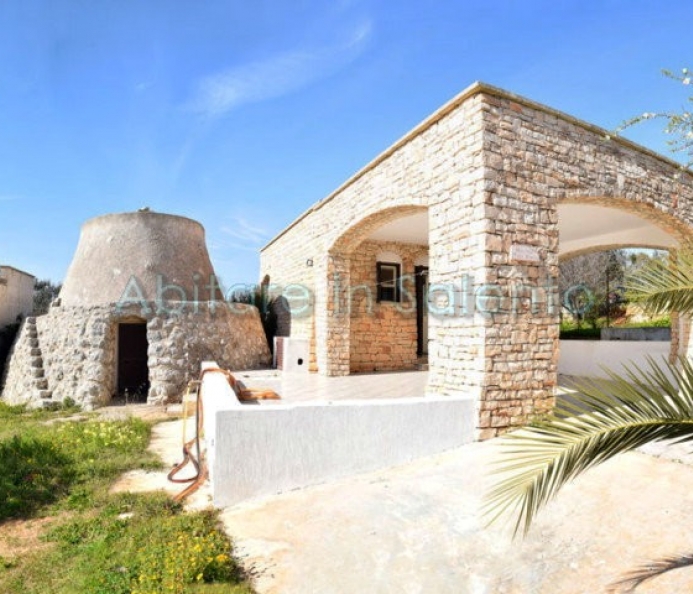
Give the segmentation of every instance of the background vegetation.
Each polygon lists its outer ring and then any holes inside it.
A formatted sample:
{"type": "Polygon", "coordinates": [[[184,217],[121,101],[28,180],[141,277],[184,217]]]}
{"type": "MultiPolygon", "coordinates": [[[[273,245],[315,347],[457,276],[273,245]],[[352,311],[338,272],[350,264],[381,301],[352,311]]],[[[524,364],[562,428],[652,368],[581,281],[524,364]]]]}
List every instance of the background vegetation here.
{"type": "Polygon", "coordinates": [[[561,307],[561,339],[599,340],[601,328],[614,326],[630,328],[670,327],[670,317],[665,314],[654,316],[647,315],[635,302],[626,287],[635,276],[654,263],[667,263],[668,252],[660,250],[607,250],[573,257],[560,263],[559,292],[561,307]]]}

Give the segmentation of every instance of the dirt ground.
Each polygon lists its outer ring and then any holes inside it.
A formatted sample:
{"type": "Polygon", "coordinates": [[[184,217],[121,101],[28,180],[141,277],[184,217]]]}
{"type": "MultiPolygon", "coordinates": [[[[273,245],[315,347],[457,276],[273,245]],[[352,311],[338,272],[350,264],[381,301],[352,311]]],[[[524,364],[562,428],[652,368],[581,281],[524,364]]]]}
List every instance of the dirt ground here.
{"type": "Polygon", "coordinates": [[[10,560],[30,551],[35,551],[48,546],[48,543],[42,541],[41,536],[45,530],[56,518],[52,517],[47,517],[28,520],[12,520],[0,524],[0,559],[10,560]]]}

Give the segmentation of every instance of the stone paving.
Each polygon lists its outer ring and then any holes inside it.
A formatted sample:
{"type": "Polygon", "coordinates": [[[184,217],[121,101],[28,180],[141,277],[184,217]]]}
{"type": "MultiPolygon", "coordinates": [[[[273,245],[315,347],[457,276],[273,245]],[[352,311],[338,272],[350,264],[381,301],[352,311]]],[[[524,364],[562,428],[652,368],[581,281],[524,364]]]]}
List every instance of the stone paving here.
{"type": "MultiPolygon", "coordinates": [[[[625,454],[599,467],[567,487],[539,517],[526,539],[513,541],[506,526],[485,527],[479,510],[496,441],[490,440],[392,469],[288,493],[227,509],[221,514],[225,527],[234,540],[235,552],[252,577],[258,594],[349,594],[361,591],[376,594],[592,594],[604,592],[629,592],[624,588],[608,589],[626,572],[663,556],[693,553],[693,535],[688,527],[693,523],[693,468],[640,453],[625,454]]],[[[687,567],[661,576],[635,590],[639,594],[670,594],[693,591],[693,570],[687,567]]]]}

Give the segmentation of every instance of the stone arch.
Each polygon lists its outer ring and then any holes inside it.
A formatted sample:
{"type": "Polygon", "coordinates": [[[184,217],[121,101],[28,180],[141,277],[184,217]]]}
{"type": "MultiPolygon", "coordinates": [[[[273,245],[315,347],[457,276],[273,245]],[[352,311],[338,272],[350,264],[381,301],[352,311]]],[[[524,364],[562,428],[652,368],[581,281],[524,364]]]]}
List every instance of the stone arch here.
{"type": "Polygon", "coordinates": [[[365,216],[353,223],[335,239],[327,251],[326,282],[326,316],[318,320],[316,334],[318,363],[318,370],[328,375],[347,375],[351,370],[351,273],[352,259],[356,251],[372,233],[387,224],[405,217],[428,212],[428,208],[419,204],[406,204],[383,209],[365,216]]]}
{"type": "Polygon", "coordinates": [[[670,212],[661,210],[646,202],[640,202],[618,197],[603,197],[586,196],[574,197],[559,201],[558,205],[559,247],[559,257],[561,261],[580,255],[592,253],[597,251],[635,247],[671,250],[690,240],[690,225],[670,212]],[[599,219],[600,232],[590,234],[589,227],[593,219],[599,219]],[[576,230],[580,227],[581,239],[575,239],[576,230]],[[566,222],[567,218],[578,219],[566,222]]]}
{"type": "Polygon", "coordinates": [[[677,198],[671,198],[668,206],[656,202],[654,197],[648,192],[631,197],[616,195],[590,195],[586,194],[568,195],[559,199],[557,203],[559,210],[563,206],[578,205],[593,206],[622,211],[636,216],[652,224],[679,241],[685,240],[690,237],[693,220],[692,215],[685,210],[678,209],[678,202],[677,198]]]}
{"type": "MultiPolygon", "coordinates": [[[[573,196],[559,203],[559,263],[576,257],[608,250],[635,248],[646,248],[670,251],[675,250],[681,245],[690,241],[691,229],[690,224],[676,212],[675,204],[669,209],[652,203],[651,196],[644,195],[635,200],[617,196],[573,196]],[[609,237],[602,235],[589,242],[572,242],[571,248],[577,245],[577,249],[565,250],[561,244],[561,221],[563,214],[560,208],[567,205],[574,208],[573,215],[582,205],[595,211],[595,207],[605,213],[607,219],[599,222],[604,229],[610,225],[615,228],[614,220],[608,220],[610,212],[627,213],[629,220],[640,226],[631,232],[619,232],[619,229],[612,228],[609,237]]],[[[670,345],[670,360],[673,361],[680,348],[679,315],[672,311],[672,339],[670,345]]],[[[565,356],[561,348],[561,357],[565,356]]]]}
{"type": "Polygon", "coordinates": [[[344,253],[349,254],[369,236],[374,231],[384,225],[397,219],[410,215],[427,212],[429,207],[418,204],[405,204],[379,210],[362,218],[354,223],[339,235],[328,250],[330,254],[344,253]]]}

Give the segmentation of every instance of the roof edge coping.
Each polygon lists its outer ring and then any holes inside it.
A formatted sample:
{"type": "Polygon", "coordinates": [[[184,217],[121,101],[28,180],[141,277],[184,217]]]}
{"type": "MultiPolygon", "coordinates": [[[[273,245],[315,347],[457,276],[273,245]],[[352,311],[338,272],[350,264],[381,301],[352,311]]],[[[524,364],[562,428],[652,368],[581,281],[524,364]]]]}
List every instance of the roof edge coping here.
{"type": "Polygon", "coordinates": [[[483,93],[500,98],[510,100],[535,110],[549,114],[601,136],[606,141],[612,141],[654,158],[686,173],[693,178],[693,172],[680,163],[615,133],[533,100],[481,81],[475,81],[397,140],[355,173],[324,198],[314,204],[270,240],[260,251],[264,251],[309,215],[323,207],[344,190],[389,157],[403,146],[428,129],[473,96],[483,93]]]}

